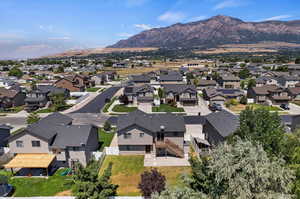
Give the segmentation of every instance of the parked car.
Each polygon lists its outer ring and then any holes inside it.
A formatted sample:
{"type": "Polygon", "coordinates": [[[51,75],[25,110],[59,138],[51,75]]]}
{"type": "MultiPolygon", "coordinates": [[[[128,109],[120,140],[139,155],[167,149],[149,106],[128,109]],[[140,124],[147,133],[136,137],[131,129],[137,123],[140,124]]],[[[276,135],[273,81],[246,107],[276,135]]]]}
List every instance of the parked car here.
{"type": "Polygon", "coordinates": [[[219,104],[214,103],[209,105],[209,109],[214,112],[215,111],[222,111],[223,107],[222,109],[222,106],[219,104]]]}
{"type": "Polygon", "coordinates": [[[287,105],[289,104],[281,104],[280,107],[285,110],[290,110],[289,106],[287,105]]]}

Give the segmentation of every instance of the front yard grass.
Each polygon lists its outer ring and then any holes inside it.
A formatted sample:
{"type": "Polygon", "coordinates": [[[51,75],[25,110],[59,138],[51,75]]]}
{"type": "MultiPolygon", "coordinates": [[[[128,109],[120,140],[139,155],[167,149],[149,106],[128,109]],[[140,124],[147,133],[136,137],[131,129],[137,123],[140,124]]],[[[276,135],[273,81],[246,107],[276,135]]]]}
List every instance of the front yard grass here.
{"type": "Polygon", "coordinates": [[[184,109],[180,107],[181,108],[171,106],[167,104],[161,104],[160,106],[156,107],[152,107],[152,112],[184,112],[184,109]]]}
{"type": "Polygon", "coordinates": [[[108,112],[109,107],[112,105],[117,98],[118,97],[114,97],[109,101],[111,102],[106,103],[103,109],[104,114],[105,113],[108,112]]]}
{"type": "Polygon", "coordinates": [[[12,178],[10,172],[3,171],[5,170],[0,171],[0,175],[5,175],[9,177],[9,183],[13,185],[15,191],[13,195],[15,197],[24,197],[45,196],[54,196],[58,193],[63,191],[70,190],[72,185],[71,184],[72,180],[70,176],[60,176],[60,174],[65,170],[63,169],[59,169],[53,176],[49,176],[49,178],[48,179],[44,178],[12,178]]]}
{"type": "Polygon", "coordinates": [[[0,113],[17,113],[23,110],[24,110],[24,106],[16,106],[18,107],[14,107],[8,108],[4,110],[0,110],[0,113]]]}
{"type": "MultiPolygon", "coordinates": [[[[99,137],[99,141],[101,146],[100,147],[100,151],[103,151],[104,147],[106,147],[110,146],[112,140],[115,134],[115,132],[112,132],[108,133],[102,128],[101,127],[98,131],[99,137]]],[[[115,129],[112,130],[115,131],[115,129]]]]}
{"type": "Polygon", "coordinates": [[[236,113],[240,113],[242,111],[246,109],[246,107],[252,107],[253,109],[264,108],[268,110],[269,111],[280,111],[278,112],[282,111],[282,109],[276,106],[270,106],[258,104],[249,104],[247,105],[239,104],[237,105],[232,105],[228,108],[232,111],[236,113]]]}
{"type": "Polygon", "coordinates": [[[125,105],[121,104],[117,104],[119,105],[115,105],[112,110],[114,112],[132,112],[138,109],[136,108],[138,107],[129,107],[125,105]]]}
{"type": "Polygon", "coordinates": [[[89,92],[96,92],[102,88],[92,87],[91,88],[87,88],[86,91],[89,92]]]}
{"type": "MultiPolygon", "coordinates": [[[[100,170],[100,176],[108,166],[109,162],[113,162],[112,171],[112,183],[120,185],[117,191],[119,196],[137,196],[141,195],[141,194],[138,188],[138,185],[140,181],[140,175],[146,170],[152,169],[149,167],[144,167],[144,156],[140,155],[128,156],[106,156],[104,161],[100,170]]],[[[192,168],[188,167],[179,167],[173,166],[175,167],[156,167],[162,174],[166,176],[167,181],[167,185],[172,186],[183,186],[183,182],[181,178],[182,174],[190,174],[192,168]]]]}

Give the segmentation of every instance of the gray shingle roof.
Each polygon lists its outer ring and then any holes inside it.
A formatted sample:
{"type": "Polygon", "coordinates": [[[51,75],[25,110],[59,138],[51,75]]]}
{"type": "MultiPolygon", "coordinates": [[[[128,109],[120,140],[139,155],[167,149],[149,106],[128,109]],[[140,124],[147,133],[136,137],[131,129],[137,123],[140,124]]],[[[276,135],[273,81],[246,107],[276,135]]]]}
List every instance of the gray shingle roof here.
{"type": "Polygon", "coordinates": [[[238,129],[239,125],[239,120],[238,116],[224,110],[223,111],[217,112],[212,113],[206,116],[206,120],[218,131],[221,136],[226,137],[230,135],[238,129]]]}
{"type": "Polygon", "coordinates": [[[70,147],[78,147],[83,145],[87,145],[88,139],[90,135],[92,127],[94,126],[90,125],[69,125],[67,126],[58,126],[56,129],[58,133],[52,145],[52,147],[57,147],[61,148],[70,147]]]}
{"type": "Polygon", "coordinates": [[[168,74],[164,75],[160,75],[160,81],[183,81],[183,78],[181,74],[177,72],[169,72],[168,74]]]}
{"type": "Polygon", "coordinates": [[[139,110],[137,110],[126,115],[122,115],[118,117],[117,126],[117,130],[119,131],[124,129],[133,125],[136,125],[146,129],[152,132],[160,132],[161,130],[161,126],[164,126],[164,132],[185,132],[185,125],[183,116],[179,116],[174,114],[169,113],[165,114],[148,114],[139,110]]]}
{"type": "Polygon", "coordinates": [[[167,93],[171,92],[179,94],[185,92],[197,93],[197,90],[195,86],[194,85],[178,84],[167,84],[163,85],[163,86],[165,93],[167,93]]]}

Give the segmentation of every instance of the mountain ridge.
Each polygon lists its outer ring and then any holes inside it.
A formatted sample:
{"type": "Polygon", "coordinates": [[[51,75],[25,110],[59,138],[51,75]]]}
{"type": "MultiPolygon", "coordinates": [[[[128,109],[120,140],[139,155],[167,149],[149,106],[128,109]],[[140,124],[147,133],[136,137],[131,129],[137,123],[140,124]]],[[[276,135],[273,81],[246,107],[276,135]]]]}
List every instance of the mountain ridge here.
{"type": "Polygon", "coordinates": [[[246,22],[240,19],[228,16],[218,15],[207,19],[195,22],[183,23],[177,23],[170,26],[159,28],[155,28],[141,32],[125,40],[121,40],[115,44],[107,47],[112,48],[121,48],[144,47],[169,48],[176,48],[180,47],[187,48],[206,48],[215,47],[219,45],[229,44],[256,43],[267,41],[300,43],[300,20],[282,21],[278,21],[246,22]]]}

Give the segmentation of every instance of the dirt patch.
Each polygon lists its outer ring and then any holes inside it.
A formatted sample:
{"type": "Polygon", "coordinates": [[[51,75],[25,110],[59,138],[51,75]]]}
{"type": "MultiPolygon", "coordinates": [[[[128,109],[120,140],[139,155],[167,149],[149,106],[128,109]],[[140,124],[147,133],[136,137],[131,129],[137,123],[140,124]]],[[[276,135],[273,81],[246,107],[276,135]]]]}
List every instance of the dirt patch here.
{"type": "Polygon", "coordinates": [[[55,195],[57,196],[72,196],[72,194],[71,190],[65,190],[67,191],[60,192],[55,195]]]}

